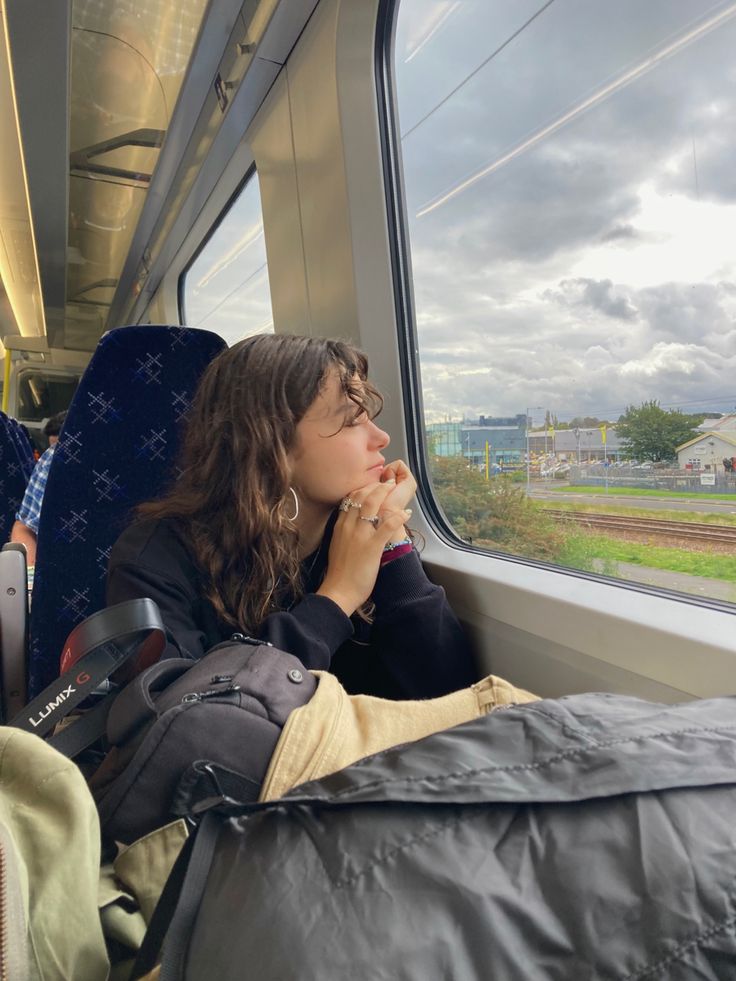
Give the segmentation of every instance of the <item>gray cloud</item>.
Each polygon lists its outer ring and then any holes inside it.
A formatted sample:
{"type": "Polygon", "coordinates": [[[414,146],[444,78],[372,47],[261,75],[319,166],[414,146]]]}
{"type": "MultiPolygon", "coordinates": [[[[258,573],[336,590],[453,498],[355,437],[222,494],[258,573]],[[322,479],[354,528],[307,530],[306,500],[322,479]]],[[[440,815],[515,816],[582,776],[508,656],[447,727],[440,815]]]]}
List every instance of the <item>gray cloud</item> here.
{"type": "MultiPolygon", "coordinates": [[[[673,229],[644,216],[642,201],[647,194],[661,204],[670,197],[725,204],[736,201],[736,172],[731,145],[736,113],[732,51],[736,45],[736,18],[681,49],[554,130],[554,122],[693,27],[693,17],[711,16],[685,0],[622,1],[615,17],[604,20],[589,0],[572,0],[564,6],[556,4],[402,143],[420,349],[426,411],[513,414],[532,404],[545,404],[563,418],[580,413],[617,415],[628,404],[656,397],[664,404],[711,400],[723,394],[728,409],[736,399],[736,310],[734,257],[729,243],[724,241],[721,264],[703,281],[675,281],[663,259],[673,229]],[[661,273],[629,282],[604,267],[582,274],[574,267],[605,248],[619,256],[641,255],[644,268],[661,273]],[[511,152],[512,158],[436,209],[417,219],[419,207],[511,152]]],[[[446,24],[397,75],[405,131],[536,9],[536,4],[501,5],[469,2],[459,5],[446,24]]],[[[402,0],[402,8],[424,16],[431,3],[402,0]]],[[[692,240],[694,258],[719,244],[692,240]]]]}
{"type": "Polygon", "coordinates": [[[640,239],[641,235],[631,224],[618,224],[613,226],[610,230],[604,233],[601,237],[601,242],[608,242],[619,241],[625,244],[635,240],[640,239]]]}
{"type": "Polygon", "coordinates": [[[581,307],[588,306],[611,318],[626,320],[636,320],[638,312],[627,295],[617,289],[609,279],[597,281],[586,277],[572,280],[563,280],[558,291],[547,290],[543,295],[545,299],[552,299],[568,307],[581,307]]]}
{"type": "Polygon", "coordinates": [[[640,292],[638,302],[654,336],[658,338],[668,338],[680,340],[706,341],[709,346],[715,347],[724,331],[727,335],[733,326],[733,316],[729,316],[723,301],[725,291],[718,285],[706,283],[666,283],[640,292]]]}

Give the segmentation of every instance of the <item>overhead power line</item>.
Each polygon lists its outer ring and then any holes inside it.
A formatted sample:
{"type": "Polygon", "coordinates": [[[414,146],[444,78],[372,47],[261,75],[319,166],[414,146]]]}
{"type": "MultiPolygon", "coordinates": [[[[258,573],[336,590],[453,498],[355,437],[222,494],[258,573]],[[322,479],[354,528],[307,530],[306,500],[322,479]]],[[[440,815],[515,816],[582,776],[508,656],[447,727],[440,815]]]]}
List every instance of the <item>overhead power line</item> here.
{"type": "Polygon", "coordinates": [[[402,141],[410,135],[429,118],[450,99],[470,80],[527,28],[530,24],[546,10],[556,0],[548,0],[529,19],[514,32],[482,62],[459,83],[439,102],[417,122],[401,136],[402,141]]]}

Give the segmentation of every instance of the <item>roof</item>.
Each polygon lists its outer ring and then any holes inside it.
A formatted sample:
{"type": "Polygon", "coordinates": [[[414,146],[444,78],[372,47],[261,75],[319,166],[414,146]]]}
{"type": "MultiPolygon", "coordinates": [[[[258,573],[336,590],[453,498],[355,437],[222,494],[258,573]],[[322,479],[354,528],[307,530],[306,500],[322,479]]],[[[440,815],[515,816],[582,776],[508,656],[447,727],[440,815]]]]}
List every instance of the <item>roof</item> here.
{"type": "Polygon", "coordinates": [[[731,413],[717,419],[706,419],[696,428],[700,431],[707,432],[730,430],[736,431],[736,413],[731,413]]]}
{"type": "Polygon", "coordinates": [[[696,443],[700,442],[709,436],[712,436],[736,448],[736,430],[733,435],[722,432],[709,431],[701,434],[695,438],[688,441],[676,447],[676,451],[679,452],[696,443]]]}

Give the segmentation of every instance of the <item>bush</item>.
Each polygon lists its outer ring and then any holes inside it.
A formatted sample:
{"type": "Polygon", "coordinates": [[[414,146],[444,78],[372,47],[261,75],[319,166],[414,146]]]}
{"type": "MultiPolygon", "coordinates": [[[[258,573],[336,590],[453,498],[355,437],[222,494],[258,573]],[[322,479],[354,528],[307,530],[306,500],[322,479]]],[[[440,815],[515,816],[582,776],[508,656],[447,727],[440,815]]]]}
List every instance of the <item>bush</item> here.
{"type": "Polygon", "coordinates": [[[469,468],[463,457],[435,457],[430,458],[430,467],[436,496],[450,523],[460,538],[472,539],[474,543],[499,550],[547,561],[558,561],[566,546],[567,533],[531,501],[520,487],[515,486],[517,475],[497,476],[488,481],[475,468],[469,468]]]}

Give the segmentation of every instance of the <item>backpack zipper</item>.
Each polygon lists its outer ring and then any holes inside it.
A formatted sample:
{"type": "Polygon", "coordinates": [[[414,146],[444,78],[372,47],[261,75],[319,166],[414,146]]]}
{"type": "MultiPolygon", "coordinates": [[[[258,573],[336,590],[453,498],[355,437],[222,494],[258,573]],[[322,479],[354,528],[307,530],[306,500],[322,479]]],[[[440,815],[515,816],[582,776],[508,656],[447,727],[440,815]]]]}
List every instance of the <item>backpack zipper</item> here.
{"type": "Polygon", "coordinates": [[[267,646],[272,647],[273,643],[263,640],[257,639],[239,632],[236,632],[231,635],[230,641],[226,641],[216,647],[226,645],[231,642],[244,643],[253,646],[267,646]]]}
{"type": "MultiPolygon", "coordinates": [[[[183,704],[203,701],[207,699],[220,697],[241,691],[241,685],[230,685],[229,687],[218,690],[208,690],[200,692],[191,692],[184,695],[181,700],[183,704]]],[[[2,980],[0,975],[0,981],[2,980]]]]}
{"type": "Polygon", "coordinates": [[[262,646],[271,647],[275,646],[271,642],[259,639],[237,632],[230,636],[227,640],[222,641],[210,648],[206,653],[208,655],[237,643],[255,647],[262,646]]]}

